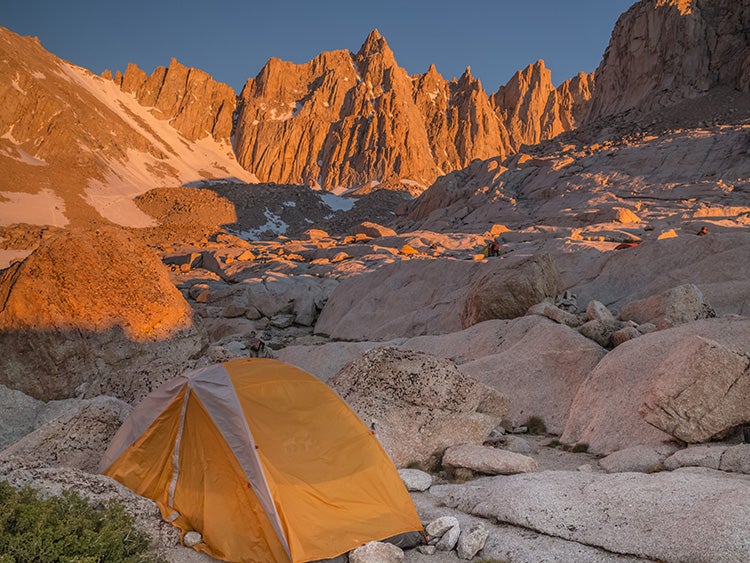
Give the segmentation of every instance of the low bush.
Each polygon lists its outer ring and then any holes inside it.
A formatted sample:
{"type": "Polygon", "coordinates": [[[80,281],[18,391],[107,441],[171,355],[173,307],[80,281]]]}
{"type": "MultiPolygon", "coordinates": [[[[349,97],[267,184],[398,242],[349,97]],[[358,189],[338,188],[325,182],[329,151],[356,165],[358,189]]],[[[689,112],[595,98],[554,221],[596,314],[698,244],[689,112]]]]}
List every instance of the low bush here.
{"type": "Polygon", "coordinates": [[[42,497],[39,492],[29,487],[16,489],[4,481],[0,481],[0,554],[0,563],[40,562],[85,563],[143,563],[154,560],[144,554],[149,549],[149,539],[146,534],[135,529],[133,516],[127,513],[120,503],[111,501],[101,508],[95,508],[85,498],[73,491],[66,491],[60,496],[42,497]]]}

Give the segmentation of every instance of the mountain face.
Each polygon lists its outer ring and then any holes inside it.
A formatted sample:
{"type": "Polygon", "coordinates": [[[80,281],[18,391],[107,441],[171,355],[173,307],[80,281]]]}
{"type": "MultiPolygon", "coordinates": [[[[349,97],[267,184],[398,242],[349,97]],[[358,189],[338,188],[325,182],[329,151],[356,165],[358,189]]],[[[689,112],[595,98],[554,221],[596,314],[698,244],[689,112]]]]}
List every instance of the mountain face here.
{"type": "Polygon", "coordinates": [[[697,97],[720,85],[744,92],[750,90],[750,6],[750,0],[643,0],[633,6],[620,17],[613,32],[610,43],[596,72],[596,92],[591,103],[591,120],[631,110],[647,112],[674,104],[684,99],[697,97]]]}
{"type": "Polygon", "coordinates": [[[457,80],[446,81],[432,65],[425,74],[410,76],[398,64],[385,39],[375,29],[355,55],[346,51],[327,52],[302,66],[273,59],[243,89],[238,104],[234,146],[238,161],[263,181],[315,184],[326,189],[345,188],[400,181],[408,186],[428,186],[441,174],[465,167],[472,160],[515,152],[522,144],[535,143],[575,126],[586,114],[592,88],[591,76],[579,75],[555,89],[542,60],[515,75],[508,84],[490,98],[469,69],[457,80]]]}
{"type": "Polygon", "coordinates": [[[151,110],[110,80],[98,77],[47,52],[36,39],[21,37],[0,27],[0,196],[0,225],[22,223],[64,226],[112,222],[129,226],[147,226],[154,222],[134,205],[132,197],[158,186],[174,186],[206,179],[237,178],[247,181],[254,178],[237,164],[227,139],[231,130],[231,89],[209,80],[205,74],[173,64],[162,79],[140,82],[133,68],[122,77],[121,87],[136,91],[145,104],[154,104],[151,110]],[[216,108],[215,116],[203,116],[201,111],[189,105],[189,98],[202,90],[210,92],[216,108]]]}
{"type": "MultiPolygon", "coordinates": [[[[170,124],[187,138],[194,141],[210,136],[219,141],[228,141],[232,131],[232,117],[236,104],[236,97],[232,87],[216,81],[203,71],[186,67],[173,58],[168,68],[158,66],[150,76],[133,63],[129,64],[124,74],[117,72],[113,79],[123,91],[134,95],[141,105],[154,108],[153,113],[156,117],[169,120],[170,124]]],[[[105,72],[104,77],[112,77],[110,73],[105,72]]]]}

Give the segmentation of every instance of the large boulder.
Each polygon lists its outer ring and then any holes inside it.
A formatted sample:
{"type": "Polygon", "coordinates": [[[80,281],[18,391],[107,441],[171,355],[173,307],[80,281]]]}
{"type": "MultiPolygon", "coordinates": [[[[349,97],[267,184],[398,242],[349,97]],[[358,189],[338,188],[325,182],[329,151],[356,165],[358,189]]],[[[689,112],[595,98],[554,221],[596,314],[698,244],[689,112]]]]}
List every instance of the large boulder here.
{"type": "Polygon", "coordinates": [[[750,349],[750,341],[741,354],[733,351],[716,342],[697,336],[688,336],[677,344],[671,354],[661,363],[653,377],[653,382],[640,410],[640,414],[647,422],[687,443],[703,442],[718,434],[744,423],[750,422],[750,359],[747,354],[750,349]]]}
{"type": "Polygon", "coordinates": [[[670,356],[689,353],[691,337],[697,336],[714,341],[728,349],[748,354],[750,339],[750,319],[737,317],[714,319],[705,319],[650,333],[624,343],[610,352],[600,361],[581,385],[573,401],[561,441],[568,443],[586,443],[592,453],[607,454],[636,445],[658,445],[673,440],[671,435],[649,424],[640,416],[639,411],[645,400],[650,395],[656,373],[660,378],[669,377],[680,382],[679,374],[668,372],[670,364],[681,370],[685,365],[667,361],[670,356]]]}
{"type": "Polygon", "coordinates": [[[296,345],[284,347],[275,353],[275,358],[297,367],[323,381],[327,381],[337,373],[348,363],[367,351],[375,347],[380,347],[384,343],[372,342],[332,342],[319,345],[296,345]]]}
{"type": "Polygon", "coordinates": [[[460,312],[468,290],[468,283],[476,276],[488,271],[491,265],[462,260],[442,259],[421,259],[398,262],[384,266],[375,271],[345,280],[333,291],[315,326],[315,333],[327,334],[336,339],[345,340],[385,340],[400,337],[453,332],[460,330],[460,312]]]}
{"type": "Polygon", "coordinates": [[[546,255],[535,257],[509,255],[480,262],[450,259],[417,259],[389,264],[375,271],[347,279],[333,291],[315,326],[315,331],[342,340],[386,340],[396,338],[451,333],[488,319],[521,317],[531,306],[545,298],[556,295],[559,279],[551,259],[546,255]]]}
{"type": "Polygon", "coordinates": [[[43,424],[56,417],[80,402],[80,399],[69,399],[57,401],[44,402],[33,398],[19,391],[0,385],[0,450],[30,433],[43,424]]]}
{"type": "Polygon", "coordinates": [[[183,371],[204,346],[205,338],[193,321],[191,308],[170,280],[166,269],[153,251],[132,235],[118,229],[105,227],[94,230],[70,230],[45,240],[36,251],[0,274],[0,383],[44,401],[72,397],[86,398],[106,394],[128,401],[138,400],[163,382],[183,371]]]}
{"type": "Polygon", "coordinates": [[[558,324],[543,317],[533,316],[513,320],[495,346],[495,351],[475,360],[458,365],[461,372],[495,389],[509,399],[509,416],[515,425],[524,425],[530,416],[541,418],[550,432],[560,434],[565,427],[571,405],[580,387],[606,353],[605,349],[567,326],[558,324]]]}
{"type": "Polygon", "coordinates": [[[687,284],[670,289],[660,294],[626,304],[620,311],[620,318],[625,321],[631,320],[639,324],[652,323],[659,329],[666,328],[695,320],[714,317],[715,313],[711,307],[705,300],[699,288],[693,284],[687,284]]]}
{"type": "Polygon", "coordinates": [[[499,423],[508,410],[505,398],[495,391],[461,374],[451,361],[426,354],[386,347],[371,350],[344,368],[327,382],[351,407],[366,424],[371,425],[377,437],[397,467],[402,467],[412,462],[428,463],[434,461],[449,446],[468,443],[481,444],[499,423]]]}
{"type": "Polygon", "coordinates": [[[511,269],[496,269],[476,281],[471,288],[461,312],[461,323],[463,328],[490,319],[510,319],[522,316],[534,305],[548,299],[553,299],[563,290],[560,276],[551,257],[546,254],[535,256],[516,265],[511,269]]]}
{"type": "Polygon", "coordinates": [[[650,560],[669,562],[700,561],[745,561],[750,551],[750,539],[743,531],[750,527],[750,481],[708,470],[680,469],[676,471],[650,474],[634,473],[600,474],[596,473],[560,471],[483,478],[463,485],[433,485],[429,493],[446,505],[479,517],[520,526],[525,529],[599,548],[612,553],[634,555],[650,560]]]}
{"type": "Polygon", "coordinates": [[[98,472],[99,460],[106,450],[112,438],[132,409],[127,403],[111,397],[101,396],[97,398],[79,401],[76,405],[0,452],[0,462],[13,458],[22,459],[24,464],[40,463],[52,467],[69,467],[93,473],[98,472]]]}
{"type": "Polygon", "coordinates": [[[442,465],[449,467],[465,468],[476,472],[491,475],[524,473],[538,471],[538,464],[533,458],[517,453],[485,446],[473,444],[464,444],[447,448],[442,459],[442,465]]]}

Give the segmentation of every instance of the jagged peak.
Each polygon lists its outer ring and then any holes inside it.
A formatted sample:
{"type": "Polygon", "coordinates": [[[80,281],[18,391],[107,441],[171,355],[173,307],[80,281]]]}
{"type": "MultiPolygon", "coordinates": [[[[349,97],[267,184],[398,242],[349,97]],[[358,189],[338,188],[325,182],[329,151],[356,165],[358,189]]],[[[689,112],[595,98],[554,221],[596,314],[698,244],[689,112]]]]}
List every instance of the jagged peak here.
{"type": "Polygon", "coordinates": [[[393,60],[394,56],[386,40],[376,28],[368,35],[365,41],[362,45],[357,55],[358,57],[367,58],[377,54],[381,54],[393,60]]]}

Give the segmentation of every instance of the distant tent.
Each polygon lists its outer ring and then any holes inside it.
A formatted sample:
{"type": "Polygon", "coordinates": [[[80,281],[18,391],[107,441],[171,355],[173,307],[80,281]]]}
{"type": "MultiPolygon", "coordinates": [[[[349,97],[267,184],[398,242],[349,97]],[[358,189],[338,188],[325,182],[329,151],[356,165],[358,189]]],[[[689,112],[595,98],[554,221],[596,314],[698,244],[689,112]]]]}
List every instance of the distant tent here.
{"type": "Polygon", "coordinates": [[[239,359],[193,371],[169,381],[142,401],[133,411],[114,438],[100,465],[102,472],[157,503],[164,519],[186,532],[194,529],[202,534],[205,543],[195,547],[217,558],[241,562],[304,562],[335,557],[369,541],[386,539],[403,533],[423,530],[420,519],[395,467],[368,428],[330,388],[307,373],[274,359],[239,359]]]}

